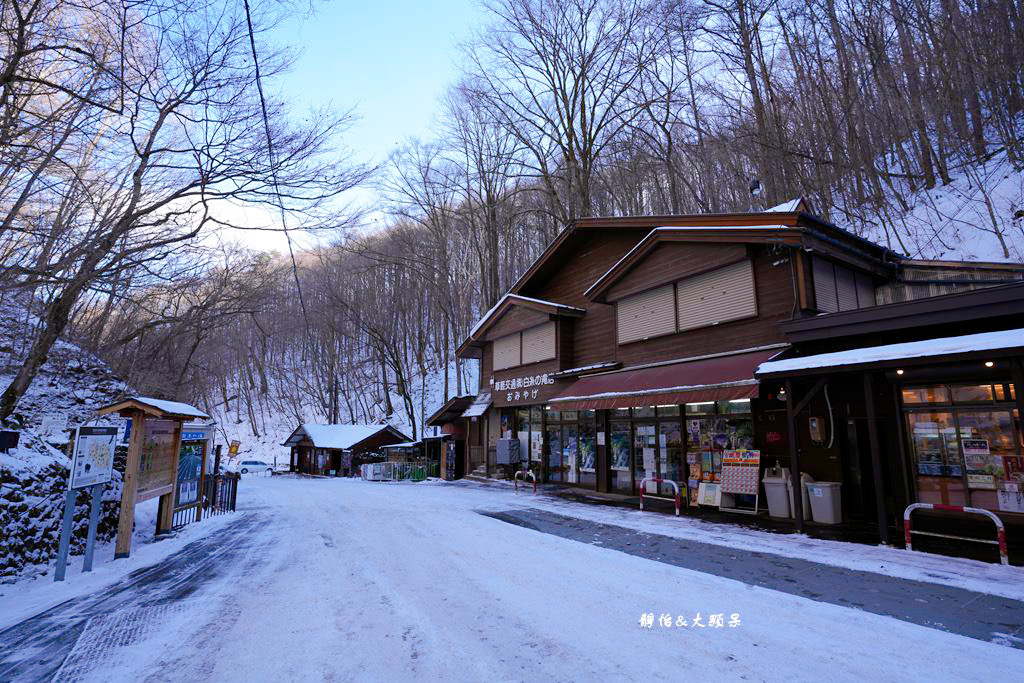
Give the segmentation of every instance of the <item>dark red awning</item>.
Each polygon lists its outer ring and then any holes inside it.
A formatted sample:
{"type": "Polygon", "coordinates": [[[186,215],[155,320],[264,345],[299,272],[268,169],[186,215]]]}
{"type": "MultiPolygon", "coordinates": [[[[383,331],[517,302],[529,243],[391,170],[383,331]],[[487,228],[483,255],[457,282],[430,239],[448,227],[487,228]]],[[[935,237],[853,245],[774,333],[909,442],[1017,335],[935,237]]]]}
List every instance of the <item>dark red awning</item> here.
{"type": "Polygon", "coordinates": [[[558,410],[603,409],[686,403],[691,402],[751,398],[757,395],[758,383],[753,374],[759,364],[778,354],[780,349],[767,350],[600,374],[582,377],[548,402],[551,407],[558,410]]]}

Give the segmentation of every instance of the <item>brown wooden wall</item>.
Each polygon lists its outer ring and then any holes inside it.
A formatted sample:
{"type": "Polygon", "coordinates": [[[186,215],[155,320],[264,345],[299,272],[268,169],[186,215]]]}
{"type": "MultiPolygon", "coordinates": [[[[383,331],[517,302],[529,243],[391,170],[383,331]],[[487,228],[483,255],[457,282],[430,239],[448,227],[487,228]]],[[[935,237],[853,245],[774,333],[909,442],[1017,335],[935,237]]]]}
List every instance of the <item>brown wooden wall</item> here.
{"type": "Polygon", "coordinates": [[[500,320],[488,331],[484,338],[488,340],[494,340],[509,334],[540,325],[550,320],[549,314],[520,306],[514,306],[502,315],[500,320]]]}
{"type": "Polygon", "coordinates": [[[792,317],[794,301],[790,265],[785,255],[773,254],[765,246],[754,250],[753,257],[754,275],[758,314],[756,318],[749,318],[686,331],[623,345],[616,345],[614,325],[609,328],[610,343],[615,346],[615,358],[626,366],[754,347],[786,341],[777,324],[792,317]]]}
{"type": "Polygon", "coordinates": [[[690,276],[698,274],[742,260],[748,254],[744,244],[703,244],[670,242],[657,245],[636,266],[609,289],[604,298],[608,301],[612,301],[690,276]]]}
{"type": "Polygon", "coordinates": [[[768,245],[702,244],[675,243],[663,245],[652,251],[650,264],[643,260],[625,279],[626,286],[619,293],[675,280],[735,261],[748,254],[752,260],[758,307],[757,317],[672,334],[623,345],[617,344],[614,305],[591,302],[583,297],[583,292],[625,254],[644,234],[638,233],[604,233],[591,237],[582,244],[576,257],[570,260],[547,282],[529,293],[533,296],[586,309],[587,313],[581,318],[563,320],[559,330],[559,356],[557,361],[549,361],[492,372],[491,344],[487,345],[482,355],[481,374],[482,387],[486,387],[492,374],[497,379],[554,371],[608,361],[618,361],[627,366],[761,346],[786,341],[776,324],[792,318],[794,310],[791,251],[775,252],[768,245]]]}

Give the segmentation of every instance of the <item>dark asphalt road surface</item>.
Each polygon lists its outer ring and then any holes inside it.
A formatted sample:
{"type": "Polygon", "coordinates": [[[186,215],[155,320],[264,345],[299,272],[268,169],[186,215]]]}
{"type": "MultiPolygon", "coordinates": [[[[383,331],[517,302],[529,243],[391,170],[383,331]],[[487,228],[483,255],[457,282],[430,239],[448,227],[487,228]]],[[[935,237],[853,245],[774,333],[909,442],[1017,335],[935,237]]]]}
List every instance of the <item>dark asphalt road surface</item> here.
{"type": "Polygon", "coordinates": [[[1024,602],[958,588],[853,570],[765,553],[749,551],[637,531],[617,526],[588,521],[539,510],[511,510],[481,513],[509,523],[688,569],[715,575],[820,601],[862,610],[941,630],[1024,650],[1024,602]]]}

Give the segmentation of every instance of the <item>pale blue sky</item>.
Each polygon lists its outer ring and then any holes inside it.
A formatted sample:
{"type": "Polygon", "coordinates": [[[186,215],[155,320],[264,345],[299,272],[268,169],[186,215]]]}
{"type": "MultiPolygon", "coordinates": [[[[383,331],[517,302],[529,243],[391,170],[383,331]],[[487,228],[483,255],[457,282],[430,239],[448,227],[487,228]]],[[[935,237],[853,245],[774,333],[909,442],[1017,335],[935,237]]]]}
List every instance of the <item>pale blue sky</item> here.
{"type": "Polygon", "coordinates": [[[341,0],[329,0],[317,4],[313,17],[296,17],[279,27],[272,36],[276,41],[303,49],[294,72],[282,86],[288,94],[309,105],[332,103],[340,108],[355,106],[361,119],[345,141],[365,159],[381,160],[395,144],[411,135],[426,136],[438,109],[437,100],[447,86],[457,78],[458,42],[468,38],[483,16],[474,0],[444,0],[440,2],[420,2],[405,0],[360,3],[341,0]]]}
{"type": "MultiPolygon", "coordinates": [[[[439,109],[439,96],[458,78],[459,42],[467,40],[483,20],[484,13],[474,0],[352,2],[347,0],[314,0],[314,12],[310,17],[297,12],[263,39],[301,51],[291,74],[266,85],[294,101],[299,116],[309,108],[331,104],[338,109],[354,108],[359,119],[342,142],[354,152],[357,160],[368,163],[382,163],[393,148],[411,136],[427,138],[439,109]]],[[[232,235],[251,247],[284,251],[287,247],[283,234],[263,231],[247,231],[232,235]]],[[[243,220],[255,225],[279,224],[278,216],[261,208],[235,208],[247,214],[243,220]]],[[[372,189],[357,190],[347,199],[364,204],[374,204],[375,195],[372,189]]],[[[314,242],[308,235],[292,233],[298,249],[314,242]]]]}

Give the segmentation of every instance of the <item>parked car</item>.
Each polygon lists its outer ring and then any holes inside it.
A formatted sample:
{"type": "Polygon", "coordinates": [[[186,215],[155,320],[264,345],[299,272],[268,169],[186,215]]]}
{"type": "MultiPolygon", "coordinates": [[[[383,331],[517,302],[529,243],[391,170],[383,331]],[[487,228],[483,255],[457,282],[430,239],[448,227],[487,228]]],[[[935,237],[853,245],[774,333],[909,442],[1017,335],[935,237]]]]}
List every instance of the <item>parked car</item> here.
{"type": "Polygon", "coordinates": [[[269,464],[263,461],[253,460],[245,460],[238,464],[238,472],[242,474],[257,473],[264,473],[269,476],[273,473],[273,467],[269,464]]]}

